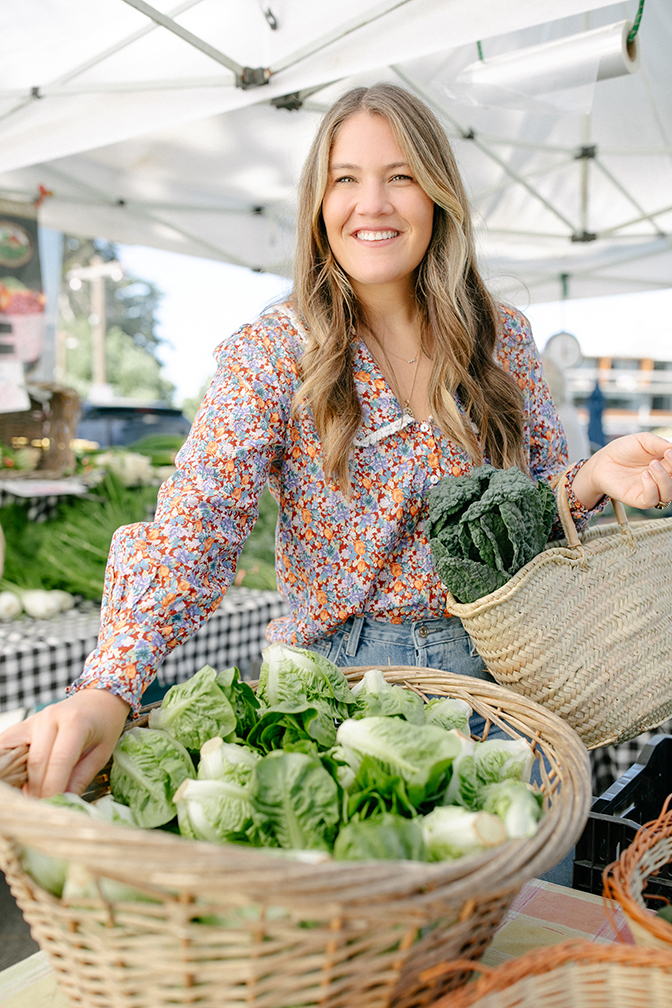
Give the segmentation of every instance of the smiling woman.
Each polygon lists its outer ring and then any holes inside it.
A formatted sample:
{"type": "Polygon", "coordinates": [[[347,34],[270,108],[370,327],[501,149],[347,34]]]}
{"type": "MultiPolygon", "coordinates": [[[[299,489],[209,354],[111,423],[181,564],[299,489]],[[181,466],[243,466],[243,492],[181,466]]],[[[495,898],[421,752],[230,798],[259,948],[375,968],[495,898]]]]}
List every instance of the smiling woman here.
{"type": "Polygon", "coordinates": [[[432,236],[434,204],[418,183],[387,121],[382,116],[361,112],[347,121],[342,128],[332,149],[328,183],[321,207],[328,241],[336,260],[348,276],[360,303],[369,304],[380,298],[412,303],[415,272],[426,252],[432,236]]]}
{"type": "MultiPolygon", "coordinates": [[[[495,302],[483,283],[476,264],[466,195],[445,134],[431,111],[417,97],[391,84],[348,91],[327,113],[311,148],[300,186],[294,294],[224,341],[217,351],[219,367],[176,462],[177,471],[160,491],[155,521],[122,527],[115,536],[109,559],[100,638],[69,698],[0,735],[0,747],[30,743],[29,790],[36,795],[82,789],[110,755],[129,707],[135,708],[167,651],[192,635],[216,608],[234,577],[237,559],[257,516],[260,498],[267,481],[279,505],[276,547],[277,581],[290,613],[268,626],[268,640],[310,647],[339,665],[425,666],[490,678],[459,619],[447,609],[448,594],[434,567],[428,540],[428,492],[440,479],[467,475],[485,461],[500,469],[518,465],[533,480],[551,480],[566,468],[566,444],[526,320],[513,309],[495,302]]],[[[620,439],[568,470],[568,493],[573,519],[580,528],[607,494],[639,508],[672,500],[672,450],[664,439],[644,434],[620,439]]]]}

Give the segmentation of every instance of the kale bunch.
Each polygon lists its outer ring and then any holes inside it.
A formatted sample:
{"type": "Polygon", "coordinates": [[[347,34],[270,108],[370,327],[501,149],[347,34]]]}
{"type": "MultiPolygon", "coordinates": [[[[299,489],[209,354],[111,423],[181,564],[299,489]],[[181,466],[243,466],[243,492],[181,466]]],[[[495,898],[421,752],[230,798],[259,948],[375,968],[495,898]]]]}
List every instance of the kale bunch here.
{"type": "Polygon", "coordinates": [[[545,547],[556,512],[555,496],[549,484],[541,480],[536,485],[516,466],[502,471],[487,464],[475,469],[469,476],[445,477],[428,493],[429,513],[429,541],[436,569],[443,583],[460,603],[470,603],[499,588],[545,547]]]}

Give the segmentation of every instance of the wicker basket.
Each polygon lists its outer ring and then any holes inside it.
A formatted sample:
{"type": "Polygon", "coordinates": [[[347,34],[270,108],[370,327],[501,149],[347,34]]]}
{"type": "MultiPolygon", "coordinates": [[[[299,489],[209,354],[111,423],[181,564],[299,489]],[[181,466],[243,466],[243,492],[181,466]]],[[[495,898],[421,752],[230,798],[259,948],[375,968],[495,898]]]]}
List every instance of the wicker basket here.
{"type": "Polygon", "coordinates": [[[663,724],[672,714],[672,517],[629,524],[621,503],[613,501],[618,523],[594,527],[580,538],[571,519],[563,477],[558,486],[558,507],[567,543],[551,546],[531,560],[502,587],[472,603],[460,603],[448,592],[447,609],[460,618],[493,677],[502,685],[550,709],[568,722],[589,749],[627,740],[663,724]]]}
{"type": "MultiPolygon", "coordinates": [[[[647,911],[643,893],[649,876],[659,871],[663,866],[672,864],[672,811],[670,807],[671,795],[667,799],[658,818],[644,825],[637,833],[633,841],[621,854],[619,859],[607,867],[603,873],[604,897],[620,905],[626,916],[635,941],[638,945],[665,949],[668,954],[672,953],[672,925],[647,911]]],[[[672,1003],[672,991],[669,998],[672,1003]]]]}
{"type": "MultiPolygon", "coordinates": [[[[637,948],[623,945],[604,945],[571,939],[556,946],[536,949],[495,969],[489,969],[481,965],[475,967],[483,976],[473,984],[435,1003],[431,1008],[669,1008],[672,988],[672,957],[658,950],[637,948]]],[[[451,963],[449,968],[464,972],[469,963],[451,963]]]]}
{"type": "MultiPolygon", "coordinates": [[[[460,977],[420,978],[441,960],[481,956],[516,893],[526,881],[548,869],[567,853],[585,825],[590,801],[589,763],[584,746],[564,722],[529,701],[488,682],[427,669],[390,668],[385,678],[422,692],[463,698],[491,722],[503,726],[512,737],[528,736],[539,761],[547,811],[534,838],[512,841],[493,853],[436,864],[397,861],[300,863],[254,849],[189,841],[162,831],[140,831],[99,824],[69,811],[43,805],[0,782],[0,864],[37,941],[48,954],[63,990],[79,1008],[149,1008],[196,1004],[201,1008],[287,1008],[318,1005],[324,1008],[419,1008],[460,982],[460,977]],[[103,899],[69,906],[39,888],[22,870],[18,856],[22,844],[84,864],[93,873],[139,885],[155,895],[159,903],[106,903],[103,899]],[[227,915],[229,923],[203,924],[194,919],[216,913],[227,915]]],[[[351,682],[359,681],[365,669],[345,670],[351,682]]],[[[105,774],[97,779],[98,791],[105,790],[105,774]]]]}

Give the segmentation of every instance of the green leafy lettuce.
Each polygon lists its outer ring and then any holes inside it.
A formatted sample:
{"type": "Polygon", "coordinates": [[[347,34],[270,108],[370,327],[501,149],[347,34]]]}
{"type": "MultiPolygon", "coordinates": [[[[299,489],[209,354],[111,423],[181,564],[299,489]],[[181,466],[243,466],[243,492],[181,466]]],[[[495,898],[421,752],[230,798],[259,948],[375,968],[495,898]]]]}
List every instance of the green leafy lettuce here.
{"type": "Polygon", "coordinates": [[[439,861],[482,853],[490,848],[500,845],[506,840],[505,828],[501,820],[495,815],[482,811],[474,812],[459,806],[438,806],[422,818],[422,831],[429,861],[439,861]]]}
{"type": "Polygon", "coordinates": [[[264,846],[274,846],[294,850],[308,849],[329,850],[332,845],[340,815],[337,784],[317,757],[305,753],[276,750],[261,759],[256,768],[256,786],[254,801],[260,820],[260,839],[264,846]]]}
{"type": "Polygon", "coordinates": [[[484,811],[497,815],[503,822],[507,837],[511,839],[531,837],[535,834],[543,811],[543,796],[528,784],[516,779],[508,779],[487,785],[481,790],[480,803],[484,811]]]}
{"type": "Polygon", "coordinates": [[[405,783],[409,800],[415,808],[424,802],[435,799],[445,791],[450,775],[452,761],[460,750],[459,736],[434,724],[416,725],[397,717],[373,716],[359,720],[348,719],[338,727],[337,742],[342,759],[358,774],[365,758],[369,757],[371,769],[375,768],[392,777],[400,777],[405,783]]]}
{"type": "Polygon", "coordinates": [[[425,847],[422,830],[416,820],[389,813],[385,813],[379,816],[349,823],[340,830],[334,845],[334,858],[340,860],[399,859],[422,861],[426,860],[425,847]]]}
{"type": "Polygon", "coordinates": [[[226,780],[186,779],[180,786],[174,796],[180,832],[185,837],[219,843],[236,840],[245,840],[245,832],[254,825],[255,811],[252,802],[250,786],[236,784],[226,780]]]}
{"type": "Polygon", "coordinates": [[[155,729],[134,727],[123,733],[113,753],[110,782],[112,795],[118,801],[130,807],[139,826],[146,828],[153,828],[169,822],[176,814],[173,796],[182,782],[188,777],[193,777],[195,772],[194,765],[186,748],[164,731],[155,729]]]}
{"type": "Polygon", "coordinates": [[[171,687],[164,696],[161,707],[155,709],[150,713],[149,728],[165,731],[188,749],[197,750],[209,739],[215,736],[227,737],[234,732],[237,724],[236,712],[229,697],[218,681],[218,674],[211,666],[206,665],[187,681],[171,687]]]}
{"type": "Polygon", "coordinates": [[[372,716],[399,716],[414,724],[423,724],[425,720],[425,704],[421,697],[411,690],[398,685],[388,683],[380,669],[369,669],[357,684],[352,687],[351,692],[357,701],[357,709],[350,715],[356,719],[372,716]]]}

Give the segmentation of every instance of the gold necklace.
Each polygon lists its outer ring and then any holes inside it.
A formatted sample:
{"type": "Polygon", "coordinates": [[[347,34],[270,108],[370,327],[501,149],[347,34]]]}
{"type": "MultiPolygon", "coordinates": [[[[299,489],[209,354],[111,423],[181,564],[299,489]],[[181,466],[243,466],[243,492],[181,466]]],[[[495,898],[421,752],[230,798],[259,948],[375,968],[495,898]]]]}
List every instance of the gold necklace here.
{"type": "Polygon", "coordinates": [[[400,393],[397,376],[388,357],[388,353],[382,343],[378,341],[395,386],[394,391],[400,405],[403,401],[402,413],[406,416],[414,418],[414,414],[410,404],[410,399],[412,398],[415,387],[420,358],[423,352],[419,350],[417,356],[407,363],[415,362],[411,388],[408,397],[403,397],[400,393]]]}

